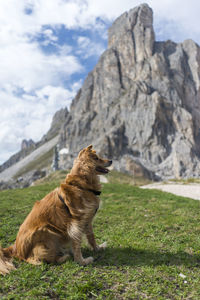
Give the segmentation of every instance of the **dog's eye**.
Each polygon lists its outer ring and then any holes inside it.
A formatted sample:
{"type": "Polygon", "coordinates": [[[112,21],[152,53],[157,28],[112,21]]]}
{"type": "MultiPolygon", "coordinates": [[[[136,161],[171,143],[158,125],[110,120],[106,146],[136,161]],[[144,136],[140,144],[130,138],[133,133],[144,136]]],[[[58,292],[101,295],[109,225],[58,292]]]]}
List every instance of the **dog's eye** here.
{"type": "Polygon", "coordinates": [[[94,157],[95,160],[98,160],[98,157],[94,157]]]}

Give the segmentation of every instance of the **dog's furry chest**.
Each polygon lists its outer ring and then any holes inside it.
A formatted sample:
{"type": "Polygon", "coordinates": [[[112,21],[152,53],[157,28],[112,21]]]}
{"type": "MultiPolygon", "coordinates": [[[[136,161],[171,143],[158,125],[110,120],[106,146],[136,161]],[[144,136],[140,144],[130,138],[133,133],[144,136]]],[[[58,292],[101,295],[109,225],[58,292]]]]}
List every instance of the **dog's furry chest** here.
{"type": "Polygon", "coordinates": [[[91,223],[99,208],[99,204],[100,200],[98,199],[97,201],[91,204],[90,202],[90,204],[86,204],[83,210],[81,210],[82,214],[81,212],[80,222],[81,224],[82,222],[83,226],[89,224],[87,223],[91,223]]]}
{"type": "Polygon", "coordinates": [[[84,211],[83,209],[83,214],[85,218],[93,218],[97,212],[99,208],[99,203],[100,201],[97,202],[91,205],[86,205],[84,211]]]}

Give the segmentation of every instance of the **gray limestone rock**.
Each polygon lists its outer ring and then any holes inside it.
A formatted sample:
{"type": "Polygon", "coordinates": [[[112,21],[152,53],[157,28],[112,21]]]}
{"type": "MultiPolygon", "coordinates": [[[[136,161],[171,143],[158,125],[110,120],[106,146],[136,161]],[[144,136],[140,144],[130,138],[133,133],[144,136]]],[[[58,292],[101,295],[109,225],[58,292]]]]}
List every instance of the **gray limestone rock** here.
{"type": "Polygon", "coordinates": [[[22,141],[21,146],[21,150],[25,150],[31,147],[34,147],[35,145],[34,141],[31,139],[27,140],[25,139],[23,140],[22,141]]]}
{"type": "Polygon", "coordinates": [[[60,133],[60,148],[68,147],[69,153],[62,167],[70,167],[73,159],[81,148],[92,143],[100,153],[113,159],[115,168],[134,174],[141,174],[152,179],[158,178],[183,177],[192,177],[200,175],[200,87],[200,47],[191,40],[178,44],[171,41],[161,42],[156,42],[154,37],[152,9],[146,4],[142,4],[119,17],[110,28],[108,34],[108,48],[102,55],[93,71],[89,73],[82,87],[73,101],[69,113],[60,133]]]}

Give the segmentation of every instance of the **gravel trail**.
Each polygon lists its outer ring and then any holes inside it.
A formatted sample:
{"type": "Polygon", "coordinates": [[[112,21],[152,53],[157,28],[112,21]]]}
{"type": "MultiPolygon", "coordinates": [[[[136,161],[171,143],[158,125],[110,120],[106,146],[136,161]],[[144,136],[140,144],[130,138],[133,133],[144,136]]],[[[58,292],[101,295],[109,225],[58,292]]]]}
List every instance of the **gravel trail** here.
{"type": "Polygon", "coordinates": [[[157,189],[177,195],[190,198],[197,200],[200,200],[200,184],[196,184],[194,183],[190,184],[170,183],[165,184],[161,183],[153,183],[155,184],[150,184],[145,186],[141,186],[141,188],[146,189],[157,189]]]}

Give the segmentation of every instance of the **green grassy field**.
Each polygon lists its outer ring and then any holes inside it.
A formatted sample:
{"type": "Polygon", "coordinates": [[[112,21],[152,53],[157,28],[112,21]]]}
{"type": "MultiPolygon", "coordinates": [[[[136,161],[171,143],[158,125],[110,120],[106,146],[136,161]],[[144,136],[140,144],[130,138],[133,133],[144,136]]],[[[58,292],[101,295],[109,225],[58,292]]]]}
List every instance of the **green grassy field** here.
{"type": "MultiPolygon", "coordinates": [[[[26,263],[14,260],[17,269],[4,277],[0,275],[0,299],[200,299],[200,202],[180,197],[154,190],[143,190],[127,184],[110,183],[103,186],[102,198],[102,205],[94,221],[94,229],[98,243],[107,241],[108,245],[107,250],[97,253],[93,253],[87,247],[86,242],[83,243],[83,253],[84,257],[93,255],[95,259],[94,263],[85,267],[80,266],[71,260],[61,265],[54,265],[44,264],[40,266],[33,266],[26,263]],[[181,273],[187,277],[182,278],[181,273]]],[[[35,201],[40,199],[57,185],[53,182],[20,190],[0,191],[0,239],[2,246],[7,246],[14,242],[19,227],[35,201]]]]}

